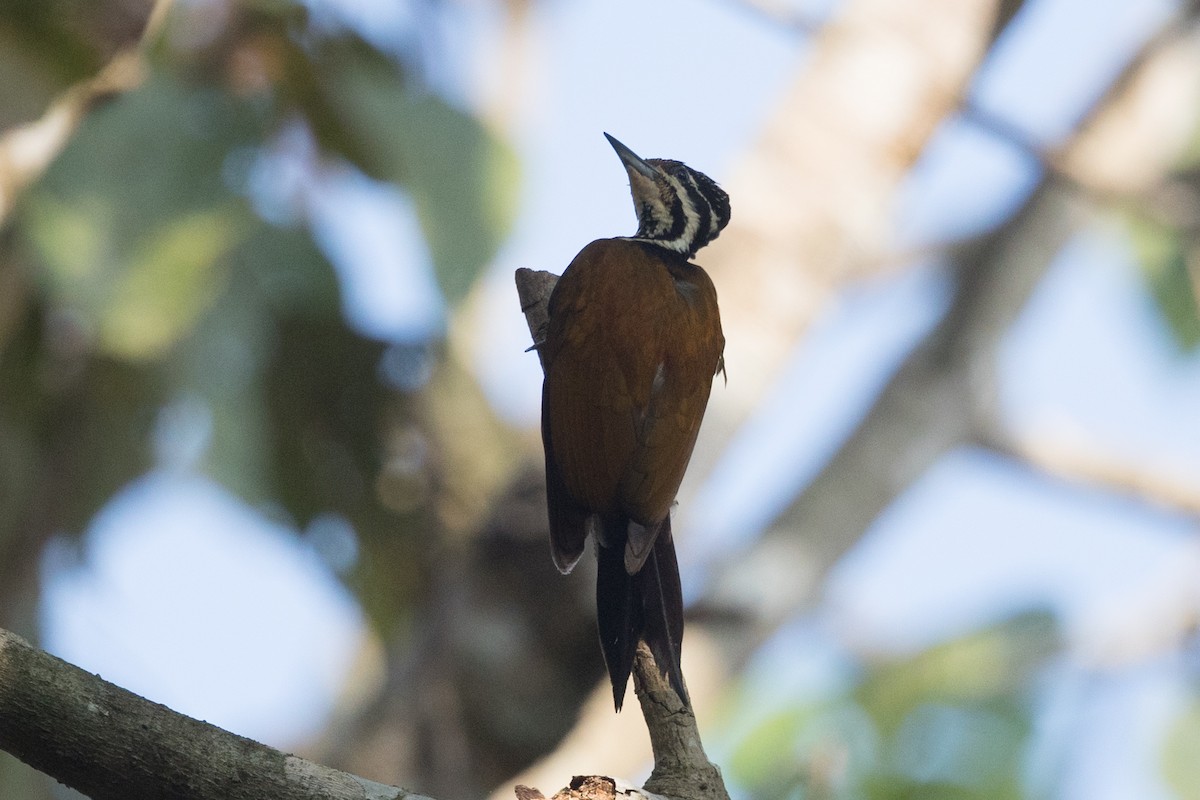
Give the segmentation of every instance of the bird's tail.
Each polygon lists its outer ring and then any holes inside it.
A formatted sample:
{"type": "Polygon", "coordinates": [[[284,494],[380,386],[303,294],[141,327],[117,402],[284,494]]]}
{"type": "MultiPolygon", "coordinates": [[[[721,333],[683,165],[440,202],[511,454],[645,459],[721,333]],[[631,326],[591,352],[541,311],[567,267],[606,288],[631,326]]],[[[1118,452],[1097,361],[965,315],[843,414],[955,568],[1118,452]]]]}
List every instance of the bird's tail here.
{"type": "Polygon", "coordinates": [[[668,516],[662,524],[654,543],[652,552],[636,574],[630,575],[624,566],[628,519],[616,518],[604,521],[604,538],[598,549],[597,614],[602,649],[612,685],[616,710],[621,709],[638,641],[646,642],[658,666],[684,703],[689,703],[680,666],[683,614],[680,578],[668,516]]]}

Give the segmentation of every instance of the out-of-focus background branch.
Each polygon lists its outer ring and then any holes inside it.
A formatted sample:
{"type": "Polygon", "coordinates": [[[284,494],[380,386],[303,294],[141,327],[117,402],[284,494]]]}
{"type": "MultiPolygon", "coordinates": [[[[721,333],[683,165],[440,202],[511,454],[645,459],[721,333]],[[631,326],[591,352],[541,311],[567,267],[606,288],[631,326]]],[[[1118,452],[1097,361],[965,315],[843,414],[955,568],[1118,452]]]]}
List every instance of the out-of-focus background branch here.
{"type": "MultiPolygon", "coordinates": [[[[684,661],[708,749],[742,797],[1163,797],[1195,795],[1197,533],[1200,506],[1198,192],[1194,162],[1200,56],[1193,3],[1074,0],[614,3],[111,0],[84,5],[56,1],[10,3],[0,20],[0,624],[155,701],[345,770],[440,797],[507,796],[516,781],[552,790],[580,772],[645,777],[651,752],[636,714],[613,715],[603,695],[587,574],[559,577],[548,559],[536,419],[540,379],[510,280],[516,266],[560,272],[587,240],[631,231],[625,179],[599,132],[607,129],[645,155],[680,158],[722,181],[734,200],[733,224],[700,258],[717,283],[728,341],[729,384],[718,383],[675,520],[691,611],[684,661]]],[[[0,797],[60,796],[41,776],[0,753],[0,797]]]]}

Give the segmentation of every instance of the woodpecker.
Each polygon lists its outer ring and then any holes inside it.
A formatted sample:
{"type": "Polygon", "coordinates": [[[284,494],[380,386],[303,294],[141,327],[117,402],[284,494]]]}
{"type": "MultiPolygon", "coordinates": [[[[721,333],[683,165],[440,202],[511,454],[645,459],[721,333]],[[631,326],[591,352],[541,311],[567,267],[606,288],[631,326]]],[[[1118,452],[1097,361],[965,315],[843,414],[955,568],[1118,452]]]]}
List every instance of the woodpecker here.
{"type": "Polygon", "coordinates": [[[680,579],[671,530],[670,511],[693,450],[716,373],[723,372],[724,341],[714,285],[702,267],[690,262],[698,250],[717,237],[730,219],[729,196],[709,177],[675,160],[641,158],[606,132],[628,175],[639,228],[634,236],[594,240],[580,251],[558,281],[549,300],[547,333],[539,345],[545,372],[542,413],[550,539],[554,563],[563,574],[570,573],[581,556],[589,532],[595,540],[598,560],[597,611],[599,634],[617,711],[621,709],[637,643],[643,639],[680,699],[689,702],[680,667],[683,614],[680,579]]]}

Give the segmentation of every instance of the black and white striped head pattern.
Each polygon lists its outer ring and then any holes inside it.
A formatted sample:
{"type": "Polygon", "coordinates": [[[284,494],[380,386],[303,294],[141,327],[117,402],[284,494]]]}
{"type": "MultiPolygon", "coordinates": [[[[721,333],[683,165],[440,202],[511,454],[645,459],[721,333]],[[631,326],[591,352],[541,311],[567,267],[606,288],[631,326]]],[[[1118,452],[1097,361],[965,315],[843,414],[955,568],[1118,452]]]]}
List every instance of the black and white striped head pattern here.
{"type": "Polygon", "coordinates": [[[637,234],[630,239],[649,242],[692,258],[700,248],[716,238],[730,220],[730,198],[712,179],[678,161],[662,159],[643,160],[614,138],[605,134],[625,166],[630,179],[631,191],[639,223],[637,234]]]}

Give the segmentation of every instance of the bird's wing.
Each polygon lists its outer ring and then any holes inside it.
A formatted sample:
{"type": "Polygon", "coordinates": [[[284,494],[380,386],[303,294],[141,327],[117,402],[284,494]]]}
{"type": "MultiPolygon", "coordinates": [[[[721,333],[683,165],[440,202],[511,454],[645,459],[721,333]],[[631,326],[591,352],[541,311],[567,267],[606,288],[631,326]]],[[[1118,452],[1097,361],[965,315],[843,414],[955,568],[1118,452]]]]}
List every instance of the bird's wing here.
{"type": "Polygon", "coordinates": [[[552,297],[550,323],[543,351],[546,363],[543,402],[544,423],[553,457],[561,472],[565,488],[578,503],[599,514],[616,513],[616,488],[636,443],[633,421],[635,400],[608,322],[614,312],[606,303],[604,264],[591,261],[588,274],[567,268],[552,297]]]}
{"type": "MultiPolygon", "coordinates": [[[[546,366],[543,402],[543,422],[548,468],[553,461],[566,493],[578,504],[599,514],[626,514],[637,524],[629,527],[636,568],[640,568],[672,504],[692,451],[723,345],[714,289],[704,272],[681,261],[680,269],[648,268],[639,243],[603,239],[585,248],[560,279],[551,299],[549,329],[542,350],[546,366]]],[[[561,535],[567,551],[573,550],[575,534],[561,535]]]]}
{"type": "MultiPolygon", "coordinates": [[[[635,520],[645,523],[660,522],[670,510],[690,460],[724,346],[714,288],[704,271],[684,263],[671,273],[676,292],[663,296],[662,307],[654,310],[661,323],[656,332],[662,357],[657,364],[636,432],[637,444],[623,476],[620,491],[623,504],[635,520]]],[[[630,572],[639,569],[651,550],[658,531],[657,525],[651,524],[640,530],[631,525],[625,561],[630,572]]]]}

